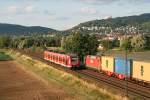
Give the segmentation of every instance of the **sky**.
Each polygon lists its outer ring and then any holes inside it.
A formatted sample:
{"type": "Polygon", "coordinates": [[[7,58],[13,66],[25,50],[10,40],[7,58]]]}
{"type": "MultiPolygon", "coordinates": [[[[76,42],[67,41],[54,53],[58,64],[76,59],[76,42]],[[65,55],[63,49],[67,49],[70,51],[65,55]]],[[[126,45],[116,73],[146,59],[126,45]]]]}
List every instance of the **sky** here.
{"type": "Polygon", "coordinates": [[[65,30],[77,25],[80,23],[92,20],[100,19],[104,19],[110,17],[117,17],[134,15],[138,15],[144,13],[150,13],[150,0],[0,0],[0,23],[5,23],[18,24],[28,26],[42,26],[51,28],[59,30],[65,30]]]}

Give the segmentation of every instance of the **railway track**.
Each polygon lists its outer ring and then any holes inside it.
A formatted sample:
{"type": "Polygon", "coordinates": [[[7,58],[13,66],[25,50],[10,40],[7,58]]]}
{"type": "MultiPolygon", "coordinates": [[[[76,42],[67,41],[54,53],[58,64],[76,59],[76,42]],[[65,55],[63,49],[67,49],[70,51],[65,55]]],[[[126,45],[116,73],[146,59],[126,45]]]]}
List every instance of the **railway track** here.
{"type": "MultiPolygon", "coordinates": [[[[95,79],[98,81],[105,82],[103,83],[107,84],[112,87],[116,88],[125,92],[127,91],[125,91],[126,87],[126,82],[125,82],[121,80],[117,80],[110,77],[104,76],[101,74],[97,74],[97,75],[92,72],[86,70],[82,70],[78,72],[85,75],[86,75],[95,79]]],[[[134,84],[131,84],[129,81],[128,84],[128,94],[130,95],[134,95],[142,97],[144,99],[150,99],[150,92],[147,88],[143,87],[140,86],[140,87],[134,84]]]]}
{"type": "Polygon", "coordinates": [[[82,75],[83,75],[87,78],[91,78],[95,80],[97,82],[99,82],[111,87],[112,87],[123,92],[125,94],[127,91],[129,96],[137,96],[141,98],[143,100],[150,100],[150,88],[149,83],[147,86],[145,85],[136,84],[131,81],[125,82],[127,81],[116,79],[118,78],[110,77],[102,73],[100,73],[90,70],[70,70],[66,68],[65,68],[60,65],[47,61],[43,59],[43,55],[41,54],[31,54],[33,53],[18,51],[24,54],[28,55],[34,59],[39,60],[60,70],[62,70],[77,76],[82,75]]]}

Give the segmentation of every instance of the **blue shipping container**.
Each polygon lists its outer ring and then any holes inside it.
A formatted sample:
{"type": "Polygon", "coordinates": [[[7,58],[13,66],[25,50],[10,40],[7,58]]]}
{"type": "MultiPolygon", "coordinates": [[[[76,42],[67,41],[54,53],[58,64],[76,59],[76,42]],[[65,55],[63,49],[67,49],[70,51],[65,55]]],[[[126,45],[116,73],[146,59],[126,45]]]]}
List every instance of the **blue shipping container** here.
{"type": "Polygon", "coordinates": [[[132,60],[131,59],[127,59],[127,67],[126,67],[126,60],[121,58],[115,58],[115,73],[117,73],[117,74],[123,74],[123,75],[126,75],[126,70],[127,70],[128,73],[127,73],[129,78],[130,77],[132,73],[132,60]],[[127,68],[127,69],[126,69],[127,68]]]}

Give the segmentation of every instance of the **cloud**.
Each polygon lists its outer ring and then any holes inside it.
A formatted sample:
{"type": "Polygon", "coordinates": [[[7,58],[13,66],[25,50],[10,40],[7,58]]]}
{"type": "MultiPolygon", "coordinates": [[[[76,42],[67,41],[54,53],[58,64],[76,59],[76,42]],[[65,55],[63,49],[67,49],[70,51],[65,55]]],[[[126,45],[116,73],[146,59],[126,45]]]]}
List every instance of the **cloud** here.
{"type": "Polygon", "coordinates": [[[83,7],[80,9],[80,12],[83,14],[87,14],[92,15],[97,14],[97,10],[93,8],[83,7]]]}
{"type": "Polygon", "coordinates": [[[21,14],[34,13],[38,11],[34,9],[36,8],[35,7],[31,5],[21,6],[16,6],[12,5],[8,7],[7,10],[8,15],[9,13],[14,14],[21,14]]]}
{"type": "Polygon", "coordinates": [[[23,6],[22,10],[27,13],[31,13],[36,12],[35,9],[35,7],[31,5],[29,5],[24,7],[23,6]]]}
{"type": "Polygon", "coordinates": [[[100,1],[96,0],[80,0],[80,1],[88,3],[98,3],[100,1]]]}
{"type": "Polygon", "coordinates": [[[70,17],[62,16],[61,17],[57,17],[56,20],[65,21],[70,19],[70,17]]]}
{"type": "Polygon", "coordinates": [[[48,16],[48,19],[52,21],[66,21],[71,19],[71,17],[61,16],[48,16]]]}
{"type": "Polygon", "coordinates": [[[19,15],[26,15],[31,14],[29,15],[36,14],[50,16],[55,15],[55,13],[50,10],[46,9],[37,9],[39,8],[33,5],[22,5],[24,6],[16,5],[18,6],[14,5],[10,5],[12,6],[8,6],[4,11],[5,11],[5,14],[10,15],[8,14],[19,15]]]}
{"type": "Polygon", "coordinates": [[[47,10],[43,10],[43,14],[48,15],[55,15],[55,13],[51,12],[53,11],[47,10]]]}
{"type": "Polygon", "coordinates": [[[16,13],[18,8],[17,6],[10,6],[7,8],[8,12],[12,13],[16,13]]]}
{"type": "Polygon", "coordinates": [[[94,4],[109,4],[117,1],[121,1],[119,0],[77,0],[85,3],[94,4]]]}
{"type": "Polygon", "coordinates": [[[78,1],[89,4],[99,5],[103,5],[115,3],[126,3],[124,2],[128,3],[137,4],[141,4],[150,3],[150,0],[75,0],[78,1]]]}

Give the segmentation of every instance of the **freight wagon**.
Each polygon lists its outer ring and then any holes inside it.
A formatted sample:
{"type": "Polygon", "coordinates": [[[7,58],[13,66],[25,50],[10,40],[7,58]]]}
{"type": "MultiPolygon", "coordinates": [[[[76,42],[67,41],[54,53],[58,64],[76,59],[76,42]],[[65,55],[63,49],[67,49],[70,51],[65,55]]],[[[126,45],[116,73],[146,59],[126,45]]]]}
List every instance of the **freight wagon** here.
{"type": "Polygon", "coordinates": [[[137,80],[148,82],[150,83],[150,62],[142,61],[133,61],[133,78],[137,80]]]}
{"type": "Polygon", "coordinates": [[[132,60],[130,59],[126,59],[128,60],[121,58],[115,58],[115,68],[114,66],[115,70],[114,71],[116,76],[120,79],[125,79],[125,77],[130,77],[128,78],[132,77],[132,66],[133,68],[132,64],[132,60]]]}
{"type": "Polygon", "coordinates": [[[80,62],[78,58],[78,56],[71,54],[70,55],[55,53],[56,52],[45,51],[44,54],[44,59],[55,63],[61,65],[72,69],[74,67],[79,67],[80,66],[80,62]]]}
{"type": "Polygon", "coordinates": [[[114,58],[113,57],[103,56],[101,58],[102,64],[102,68],[101,68],[108,76],[112,76],[114,72],[114,58]]]}
{"type": "Polygon", "coordinates": [[[99,56],[87,55],[85,61],[86,66],[94,69],[100,70],[101,68],[101,57],[99,56]]]}

